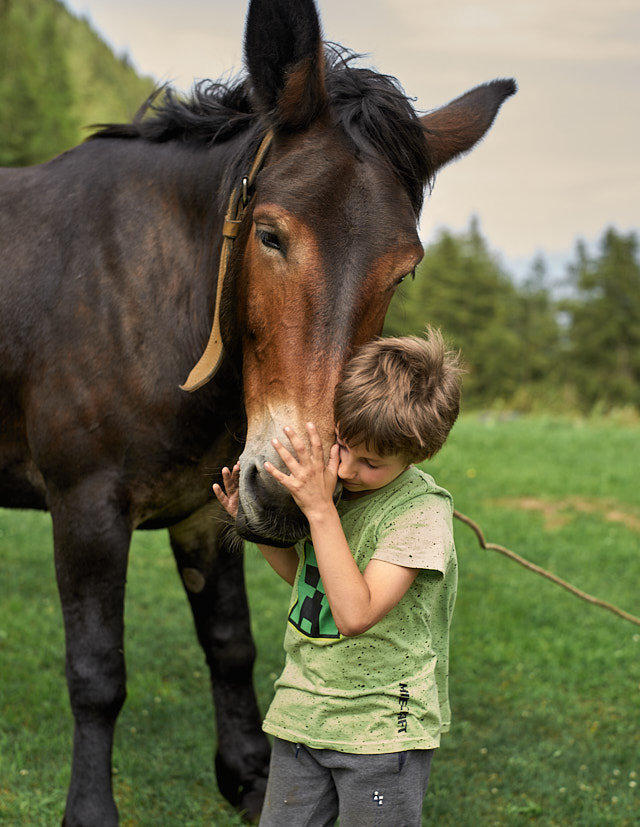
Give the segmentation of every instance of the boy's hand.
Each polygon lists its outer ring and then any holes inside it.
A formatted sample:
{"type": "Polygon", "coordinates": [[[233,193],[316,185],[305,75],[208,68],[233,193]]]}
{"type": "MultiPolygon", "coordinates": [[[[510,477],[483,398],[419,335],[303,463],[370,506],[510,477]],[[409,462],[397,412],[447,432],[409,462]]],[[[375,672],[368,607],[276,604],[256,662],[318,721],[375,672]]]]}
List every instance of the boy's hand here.
{"type": "Polygon", "coordinates": [[[331,447],[329,461],[325,464],[322,442],[313,423],[307,423],[307,432],[309,439],[309,446],[288,426],[284,430],[295,453],[295,457],[278,439],[273,439],[272,444],[289,471],[289,475],[285,474],[277,469],[269,462],[265,462],[264,468],[290,492],[295,502],[309,519],[326,511],[328,506],[333,507],[333,495],[337,482],[337,475],[339,463],[339,449],[337,443],[331,447]]]}
{"type": "Polygon", "coordinates": [[[222,470],[224,489],[217,483],[213,483],[213,491],[218,500],[225,509],[234,519],[236,518],[239,504],[239,480],[240,468],[239,463],[236,463],[231,471],[226,466],[222,470]]]}

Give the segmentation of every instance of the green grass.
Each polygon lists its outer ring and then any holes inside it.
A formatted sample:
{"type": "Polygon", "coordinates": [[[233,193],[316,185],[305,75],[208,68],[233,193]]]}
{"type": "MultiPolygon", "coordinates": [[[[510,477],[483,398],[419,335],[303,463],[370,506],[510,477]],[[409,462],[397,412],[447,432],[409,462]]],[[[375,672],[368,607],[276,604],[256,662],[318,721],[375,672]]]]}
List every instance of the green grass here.
{"type": "MultiPolygon", "coordinates": [[[[452,638],[451,688],[454,723],[434,761],[423,823],[440,827],[518,826],[621,827],[640,823],[640,628],[581,600],[492,551],[482,551],[469,528],[456,523],[461,582],[452,638]]],[[[488,541],[502,544],[583,589],[636,615],[640,614],[640,491],[638,487],[640,428],[601,423],[536,419],[486,420],[468,416],[457,424],[447,446],[427,468],[454,494],[457,508],[481,524],[488,541]]],[[[238,827],[240,821],[217,793],[212,764],[215,733],[206,671],[164,532],[135,535],[128,584],[126,641],[130,694],[119,720],[115,750],[115,787],[123,825],[146,827],[202,826],[238,827]]],[[[0,824],[50,827],[61,820],[69,772],[71,721],[65,688],[61,620],[54,580],[49,519],[47,515],[2,511],[0,520],[0,824]]],[[[254,679],[262,709],[266,708],[280,664],[287,591],[251,549],[247,558],[247,575],[259,655],[254,679]]]]}

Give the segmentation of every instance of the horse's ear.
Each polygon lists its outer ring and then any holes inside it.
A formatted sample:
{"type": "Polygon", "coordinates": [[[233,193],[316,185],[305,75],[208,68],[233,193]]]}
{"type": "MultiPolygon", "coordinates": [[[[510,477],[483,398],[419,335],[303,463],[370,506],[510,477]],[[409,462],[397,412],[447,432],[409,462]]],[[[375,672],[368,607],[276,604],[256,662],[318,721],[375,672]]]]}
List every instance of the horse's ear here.
{"type": "Polygon", "coordinates": [[[324,50],[318,14],[313,0],[251,0],[247,17],[244,47],[245,61],[249,74],[254,106],[268,117],[272,126],[279,130],[298,131],[304,129],[324,114],[327,108],[327,95],[324,80],[324,50]]]}
{"type": "Polygon", "coordinates": [[[502,103],[517,91],[517,85],[513,79],[497,80],[475,88],[445,106],[431,112],[421,118],[435,171],[439,169],[470,149],[482,138],[491,126],[502,103]]]}

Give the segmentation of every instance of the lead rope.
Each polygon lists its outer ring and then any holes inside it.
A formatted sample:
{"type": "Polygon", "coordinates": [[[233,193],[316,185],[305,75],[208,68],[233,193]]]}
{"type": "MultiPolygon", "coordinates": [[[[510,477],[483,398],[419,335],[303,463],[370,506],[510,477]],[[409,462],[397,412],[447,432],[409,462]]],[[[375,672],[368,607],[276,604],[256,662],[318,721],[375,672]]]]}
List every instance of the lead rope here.
{"type": "Polygon", "coordinates": [[[273,132],[269,131],[262,140],[248,175],[243,176],[241,184],[235,187],[231,194],[223,226],[223,241],[220,255],[214,314],[209,340],[203,353],[184,383],[179,386],[184,391],[193,392],[211,380],[221,366],[223,355],[223,345],[220,328],[220,309],[222,293],[230,254],[244,217],[246,208],[250,200],[249,191],[253,184],[258,173],[262,167],[273,138],[273,132]]]}
{"type": "Polygon", "coordinates": [[[581,599],[591,604],[605,609],[630,622],[640,626],[640,618],[628,613],[614,605],[587,594],[557,576],[521,557],[514,552],[502,546],[486,542],[483,532],[475,522],[465,515],[455,510],[453,516],[471,528],[475,533],[481,547],[486,550],[493,550],[500,553],[531,571],[540,575],[560,586],[581,599]]]}

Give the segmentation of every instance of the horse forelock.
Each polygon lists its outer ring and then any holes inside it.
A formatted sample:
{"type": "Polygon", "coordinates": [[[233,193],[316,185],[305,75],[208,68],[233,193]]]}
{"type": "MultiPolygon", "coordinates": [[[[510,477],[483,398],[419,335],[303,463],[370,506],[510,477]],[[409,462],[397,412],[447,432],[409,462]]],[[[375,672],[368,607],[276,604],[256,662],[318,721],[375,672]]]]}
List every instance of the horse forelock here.
{"type": "Polygon", "coordinates": [[[333,114],[336,122],[359,151],[367,155],[376,154],[385,160],[409,195],[416,215],[421,212],[425,188],[430,188],[436,175],[421,123],[409,99],[396,79],[368,68],[355,67],[351,65],[362,56],[330,44],[326,47],[327,63],[326,81],[333,114]]]}

